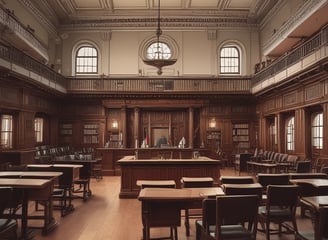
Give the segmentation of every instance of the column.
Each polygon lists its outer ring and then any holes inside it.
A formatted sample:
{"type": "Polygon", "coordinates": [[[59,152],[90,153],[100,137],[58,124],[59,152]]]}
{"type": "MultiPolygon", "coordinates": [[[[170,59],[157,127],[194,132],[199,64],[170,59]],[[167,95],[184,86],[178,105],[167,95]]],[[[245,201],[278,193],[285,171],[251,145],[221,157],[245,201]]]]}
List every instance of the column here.
{"type": "Polygon", "coordinates": [[[139,126],[140,118],[139,120],[140,116],[140,110],[139,108],[135,108],[134,111],[134,136],[135,146],[133,147],[138,148],[139,148],[141,143],[140,144],[139,131],[139,126]]]}
{"type": "Polygon", "coordinates": [[[189,109],[189,148],[193,148],[193,139],[194,125],[193,127],[194,123],[194,110],[191,106],[189,109]]]}
{"type": "Polygon", "coordinates": [[[122,132],[123,133],[122,140],[123,148],[126,148],[126,141],[127,143],[126,139],[127,137],[126,130],[127,132],[126,123],[126,109],[124,106],[121,110],[121,116],[122,132]]]}

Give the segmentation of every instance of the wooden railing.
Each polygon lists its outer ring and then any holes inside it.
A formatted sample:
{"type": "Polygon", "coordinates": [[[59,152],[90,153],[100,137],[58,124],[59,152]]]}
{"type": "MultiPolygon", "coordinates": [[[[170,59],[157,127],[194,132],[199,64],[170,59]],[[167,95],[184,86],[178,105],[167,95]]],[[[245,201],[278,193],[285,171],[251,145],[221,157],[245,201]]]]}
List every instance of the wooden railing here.
{"type": "Polygon", "coordinates": [[[2,58],[3,59],[9,62],[9,63],[18,65],[29,71],[33,72],[41,76],[49,81],[49,86],[53,85],[58,85],[65,89],[66,89],[66,81],[65,77],[55,71],[46,65],[32,58],[26,54],[19,50],[13,47],[9,47],[0,43],[0,59],[2,58]]]}
{"type": "Polygon", "coordinates": [[[268,66],[259,72],[254,75],[252,79],[252,85],[257,84],[275,75],[291,66],[296,63],[300,61],[305,57],[310,54],[322,47],[326,46],[328,42],[328,24],[317,34],[308,40],[298,47],[291,51],[287,53],[273,62],[268,66]]]}
{"type": "Polygon", "coordinates": [[[132,78],[128,79],[108,78],[88,79],[74,78],[68,78],[67,91],[72,93],[76,92],[90,91],[94,93],[145,93],[149,92],[154,93],[154,92],[171,93],[185,93],[196,92],[202,94],[210,93],[249,94],[251,86],[251,80],[249,77],[209,78],[204,77],[198,78],[184,78],[180,77],[180,78],[165,79],[151,78],[143,79],[145,78],[132,78]]]}

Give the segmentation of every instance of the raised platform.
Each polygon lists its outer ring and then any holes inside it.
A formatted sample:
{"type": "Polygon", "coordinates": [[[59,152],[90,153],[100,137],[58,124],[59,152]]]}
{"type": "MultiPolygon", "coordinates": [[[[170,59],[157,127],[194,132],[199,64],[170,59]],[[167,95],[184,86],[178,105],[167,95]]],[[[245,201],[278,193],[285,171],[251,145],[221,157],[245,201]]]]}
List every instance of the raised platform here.
{"type": "Polygon", "coordinates": [[[137,185],[137,180],[174,180],[177,188],[181,188],[181,177],[211,177],[214,179],[214,183],[219,183],[220,175],[220,161],[211,159],[206,157],[201,157],[197,159],[169,159],[165,160],[157,159],[141,159],[135,160],[133,156],[127,156],[116,162],[121,168],[121,188],[119,196],[121,198],[137,198],[141,187],[137,185]]]}

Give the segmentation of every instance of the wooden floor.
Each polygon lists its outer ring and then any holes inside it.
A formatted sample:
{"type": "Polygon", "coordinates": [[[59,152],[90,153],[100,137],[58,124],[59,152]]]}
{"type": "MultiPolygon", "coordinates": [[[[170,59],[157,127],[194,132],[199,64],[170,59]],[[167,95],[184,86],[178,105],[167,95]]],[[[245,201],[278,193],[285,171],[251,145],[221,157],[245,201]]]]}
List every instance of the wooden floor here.
{"type": "MultiPolygon", "coordinates": [[[[93,178],[91,184],[93,195],[86,203],[79,199],[74,200],[75,211],[64,217],[60,217],[59,211],[55,210],[55,217],[59,224],[57,228],[46,236],[43,237],[40,230],[34,230],[34,239],[39,240],[47,239],[48,240],[142,240],[141,203],[136,199],[119,199],[120,180],[120,176],[107,176],[97,183],[93,178]]],[[[194,220],[191,221],[191,235],[186,238],[184,226],[179,227],[178,234],[180,240],[186,240],[195,239],[195,227],[194,220]]],[[[309,218],[300,218],[298,212],[298,226],[300,230],[309,230],[313,227],[309,218]]],[[[152,230],[152,236],[166,235],[166,229],[152,230]]],[[[283,235],[280,237],[274,234],[271,239],[294,239],[294,235],[283,235]]],[[[227,168],[221,171],[221,175],[235,175],[234,171],[227,168]]],[[[263,233],[258,232],[257,239],[261,240],[265,238],[263,233]]],[[[34,205],[31,204],[30,208],[33,212],[34,205]]]]}

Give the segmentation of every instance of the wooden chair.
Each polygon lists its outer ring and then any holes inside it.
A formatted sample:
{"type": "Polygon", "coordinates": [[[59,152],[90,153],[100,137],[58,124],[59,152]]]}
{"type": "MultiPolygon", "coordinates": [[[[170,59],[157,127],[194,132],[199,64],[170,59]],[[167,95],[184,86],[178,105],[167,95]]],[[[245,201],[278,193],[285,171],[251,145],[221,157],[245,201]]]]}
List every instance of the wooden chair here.
{"type": "Polygon", "coordinates": [[[262,200],[262,186],[259,184],[224,184],[223,187],[223,189],[226,195],[256,195],[259,197],[260,203],[262,200]]]}
{"type": "MultiPolygon", "coordinates": [[[[136,184],[138,186],[142,188],[142,189],[147,188],[176,188],[176,185],[174,180],[138,180],[136,184]]],[[[158,239],[169,239],[173,240],[173,239],[177,240],[178,238],[178,233],[177,228],[178,222],[175,226],[170,226],[170,236],[166,237],[162,237],[158,239]]],[[[157,214],[161,215],[164,214],[163,211],[170,211],[166,209],[153,208],[153,213],[154,215],[157,211],[157,214]]],[[[147,239],[145,237],[150,235],[149,231],[151,230],[149,229],[143,229],[143,239],[147,239]],[[145,234],[147,230],[148,234],[145,234]]],[[[154,225],[149,227],[160,227],[155,224],[154,225]]],[[[171,206],[173,208],[175,208],[175,206],[171,206]]],[[[169,216],[172,217],[173,219],[176,217],[169,216]]],[[[179,213],[179,218],[181,217],[179,213]]],[[[170,208],[170,207],[169,205],[168,208],[170,208]]],[[[170,221],[170,220],[171,219],[167,220],[170,221]]],[[[166,226],[161,226],[164,227],[166,226]]]]}
{"type": "Polygon", "coordinates": [[[8,207],[10,202],[11,202],[13,193],[12,188],[8,187],[0,187],[0,235],[0,239],[13,240],[14,240],[18,239],[17,232],[18,225],[16,220],[11,219],[10,214],[9,217],[4,217],[4,212],[7,207],[8,207]]]}
{"type": "Polygon", "coordinates": [[[256,239],[258,218],[257,219],[258,214],[259,198],[255,195],[239,195],[229,196],[217,196],[216,201],[216,224],[215,233],[210,232],[209,234],[212,239],[220,240],[225,239],[241,239],[245,240],[250,239],[256,239]]]}
{"type": "Polygon", "coordinates": [[[268,174],[264,173],[260,173],[256,175],[257,181],[257,182],[261,184],[263,189],[263,193],[262,197],[264,201],[267,197],[267,186],[270,185],[288,185],[290,184],[289,180],[290,178],[289,174],[285,173],[276,173],[268,174]]]}
{"type": "Polygon", "coordinates": [[[216,198],[208,198],[203,200],[202,205],[202,219],[198,219],[195,221],[196,227],[196,240],[206,239],[206,236],[210,236],[211,234],[215,233],[216,221],[216,198]]]}
{"type": "Polygon", "coordinates": [[[270,238],[270,234],[275,232],[271,228],[270,230],[270,223],[278,223],[278,229],[275,231],[276,233],[281,234],[282,232],[282,224],[286,222],[291,222],[293,226],[293,229],[288,229],[288,232],[298,233],[298,231],[295,214],[298,203],[300,192],[300,187],[295,185],[268,185],[267,189],[267,193],[266,206],[259,206],[259,221],[264,229],[266,235],[266,239],[269,240],[270,238]]]}
{"type": "Polygon", "coordinates": [[[61,167],[55,166],[57,167],[51,167],[51,171],[58,171],[63,173],[63,175],[59,176],[57,185],[54,188],[52,197],[54,201],[60,203],[57,205],[53,206],[61,211],[61,216],[63,217],[74,210],[74,207],[72,203],[73,178],[73,171],[75,171],[71,168],[65,167],[61,167]]]}
{"type": "Polygon", "coordinates": [[[254,183],[254,179],[253,176],[221,176],[220,179],[220,183],[223,184],[249,184],[254,183]]]}
{"type": "Polygon", "coordinates": [[[296,168],[295,172],[298,173],[310,173],[312,169],[311,162],[312,161],[307,160],[305,161],[297,161],[296,164],[296,168]]]}
{"type": "MultiPolygon", "coordinates": [[[[183,188],[193,188],[208,187],[212,187],[214,182],[213,178],[209,177],[182,177],[181,182],[183,188]]],[[[201,217],[202,213],[201,209],[192,209],[192,212],[189,211],[191,210],[186,208],[185,211],[185,221],[186,235],[189,236],[190,236],[190,218],[197,218],[201,217]]]]}

